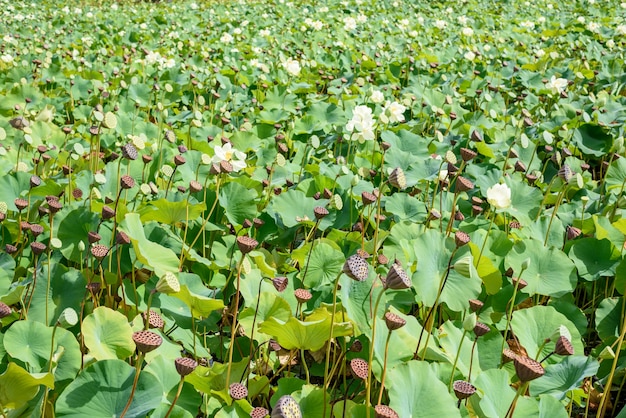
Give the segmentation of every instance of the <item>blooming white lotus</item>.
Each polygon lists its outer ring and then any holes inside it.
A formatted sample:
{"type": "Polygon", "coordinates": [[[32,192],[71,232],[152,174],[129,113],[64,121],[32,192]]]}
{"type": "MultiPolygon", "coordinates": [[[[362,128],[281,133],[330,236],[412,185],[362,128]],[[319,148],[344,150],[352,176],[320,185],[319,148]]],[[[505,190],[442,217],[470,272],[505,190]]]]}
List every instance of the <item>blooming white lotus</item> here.
{"type": "Polygon", "coordinates": [[[495,209],[505,209],[511,206],[511,189],[505,184],[495,184],[495,185],[487,189],[487,200],[489,204],[495,207],[495,209]]]}
{"type": "Polygon", "coordinates": [[[563,92],[566,88],[568,84],[568,80],[563,78],[557,78],[553,75],[548,82],[547,84],[546,82],[546,87],[550,89],[554,94],[559,94],[563,92]]]}
{"type": "Polygon", "coordinates": [[[350,139],[357,140],[375,140],[374,127],[375,124],[371,109],[364,105],[358,105],[353,110],[353,117],[346,125],[346,130],[352,134],[350,139]]]}
{"type": "Polygon", "coordinates": [[[297,76],[300,74],[301,70],[301,66],[299,62],[296,60],[291,58],[289,59],[283,63],[283,66],[288,73],[293,76],[297,76]]]}
{"type": "Polygon", "coordinates": [[[372,90],[371,95],[372,96],[370,96],[373,103],[382,103],[384,100],[384,95],[381,91],[377,90],[372,90]]]}
{"type": "Polygon", "coordinates": [[[407,110],[405,106],[397,102],[393,102],[387,101],[380,116],[380,121],[384,123],[388,123],[405,122],[404,112],[407,110]]]}
{"type": "Polygon", "coordinates": [[[246,154],[238,150],[233,148],[231,143],[227,143],[223,146],[215,145],[214,150],[215,154],[212,160],[212,163],[219,163],[222,161],[228,161],[232,166],[235,172],[239,171],[243,169],[247,166],[245,161],[246,157],[246,154]]]}

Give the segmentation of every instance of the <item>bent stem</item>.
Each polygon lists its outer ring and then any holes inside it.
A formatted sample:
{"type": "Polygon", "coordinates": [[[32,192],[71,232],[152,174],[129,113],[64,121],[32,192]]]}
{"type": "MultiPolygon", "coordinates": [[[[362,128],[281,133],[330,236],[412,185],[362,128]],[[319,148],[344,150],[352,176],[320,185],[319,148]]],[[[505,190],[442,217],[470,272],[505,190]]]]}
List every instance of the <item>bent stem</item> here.
{"type": "Polygon", "coordinates": [[[120,415],[120,418],[124,418],[124,417],[128,410],[132,402],[137,385],[139,377],[144,356],[141,352],[138,355],[136,363],[136,371],[131,392],[130,396],[124,409],[120,415]]]}
{"type": "MultiPolygon", "coordinates": [[[[415,352],[413,358],[414,360],[418,359],[419,355],[419,351],[424,331],[428,325],[431,318],[435,310],[437,309],[438,303],[450,273],[452,262],[458,248],[455,248],[452,253],[448,262],[445,274],[442,278],[437,295],[435,301],[433,305],[428,312],[428,313],[422,327],[415,352]]],[[[430,327],[427,334],[424,352],[424,356],[421,360],[425,358],[426,353],[426,349],[428,345],[430,337],[430,330],[433,327],[430,327]]]]}
{"type": "MultiPolygon", "coordinates": [[[[501,353],[504,352],[504,348],[507,340],[507,335],[512,317],[512,312],[515,305],[515,302],[518,289],[522,274],[526,270],[523,267],[515,283],[514,290],[511,300],[509,302],[510,306],[507,312],[507,317],[506,326],[504,331],[503,340],[501,348],[501,353]]],[[[501,361],[500,367],[501,369],[504,363],[503,358],[501,361]]]]}
{"type": "Polygon", "coordinates": [[[529,382],[524,382],[519,388],[511,404],[510,405],[504,418],[512,418],[519,396],[525,392],[529,382]]]}
{"type": "Polygon", "coordinates": [[[381,385],[379,394],[377,402],[377,405],[380,405],[382,401],[382,398],[384,390],[385,380],[387,368],[388,353],[388,349],[391,336],[391,332],[390,330],[386,340],[385,347],[385,353],[384,358],[383,369],[381,377],[381,385]]]}
{"type": "Polygon", "coordinates": [[[329,335],[327,343],[326,355],[324,373],[324,379],[323,412],[323,416],[326,417],[327,397],[327,390],[330,383],[331,378],[328,373],[329,369],[331,349],[335,315],[336,315],[336,311],[337,293],[339,285],[339,280],[341,276],[342,272],[339,272],[335,279],[335,284],[333,292],[333,299],[331,320],[330,329],[329,335]]]}
{"type": "Polygon", "coordinates": [[[383,288],[377,297],[373,312],[372,335],[369,348],[368,371],[366,389],[366,414],[367,418],[371,417],[370,416],[370,407],[371,399],[370,401],[371,391],[372,371],[373,357],[375,344],[376,326],[377,320],[376,322],[379,304],[385,292],[383,288]]]}
{"type": "Polygon", "coordinates": [[[176,394],[164,418],[168,418],[173,410],[174,407],[182,391],[183,386],[184,382],[184,378],[182,375],[179,383],[176,394]]]}
{"type": "Polygon", "coordinates": [[[241,272],[243,264],[245,258],[245,254],[242,254],[242,256],[238,266],[237,273],[237,280],[235,296],[233,317],[231,327],[231,339],[229,348],[228,361],[228,365],[226,379],[226,386],[230,385],[230,378],[231,374],[233,353],[234,349],[237,326],[238,305],[239,305],[241,272]]]}

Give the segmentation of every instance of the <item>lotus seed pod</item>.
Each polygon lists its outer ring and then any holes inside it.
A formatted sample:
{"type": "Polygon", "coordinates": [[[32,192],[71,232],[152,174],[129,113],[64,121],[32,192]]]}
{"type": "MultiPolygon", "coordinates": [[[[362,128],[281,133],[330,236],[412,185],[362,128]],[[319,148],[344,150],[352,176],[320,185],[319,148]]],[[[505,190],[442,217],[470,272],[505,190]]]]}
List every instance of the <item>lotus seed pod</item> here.
{"type": "Polygon", "coordinates": [[[325,208],[321,206],[318,206],[314,208],[314,215],[317,220],[320,220],[327,216],[329,213],[329,211],[325,208]]]}
{"type": "Polygon", "coordinates": [[[472,312],[476,312],[480,310],[484,305],[485,304],[481,301],[476,299],[471,299],[470,301],[469,299],[470,309],[472,312]]]}
{"type": "Polygon", "coordinates": [[[167,294],[178,293],[180,290],[180,285],[179,281],[177,277],[174,273],[170,272],[165,272],[167,273],[163,274],[157,283],[155,288],[157,292],[167,294]]]}
{"type": "Polygon", "coordinates": [[[183,377],[188,375],[194,371],[198,364],[194,359],[184,357],[180,357],[175,360],[175,367],[178,374],[183,377]]]}
{"type": "Polygon", "coordinates": [[[111,208],[107,206],[103,206],[101,212],[101,216],[103,220],[107,220],[113,218],[115,215],[115,211],[111,208]]]}
{"type": "Polygon", "coordinates": [[[386,405],[377,405],[374,407],[375,411],[375,417],[378,418],[399,418],[399,416],[393,409],[386,405]]]}
{"type": "Polygon", "coordinates": [[[455,262],[453,266],[455,271],[465,277],[470,278],[472,269],[472,259],[470,254],[459,259],[455,262]]]}
{"type": "Polygon", "coordinates": [[[30,230],[34,237],[36,237],[40,235],[44,232],[44,227],[38,224],[31,224],[30,226],[30,230]]]}
{"type": "Polygon", "coordinates": [[[89,233],[88,231],[88,240],[90,244],[94,244],[100,241],[101,239],[101,235],[94,231],[90,231],[89,233]]]}
{"type": "Polygon", "coordinates": [[[518,287],[517,288],[520,290],[524,289],[528,284],[524,279],[513,277],[511,280],[513,285],[518,287]]]}
{"type": "Polygon", "coordinates": [[[278,351],[282,350],[282,346],[276,341],[272,339],[270,339],[268,343],[268,348],[269,346],[270,351],[278,352],[278,351]]]}
{"type": "Polygon", "coordinates": [[[355,358],[350,361],[350,368],[353,375],[357,378],[364,380],[366,380],[368,376],[368,368],[369,370],[368,363],[363,359],[359,358],[355,358]]]}
{"type": "Polygon", "coordinates": [[[203,187],[202,186],[199,182],[195,180],[191,180],[189,184],[189,188],[192,193],[196,193],[202,191],[203,187]]]}
{"type": "Polygon", "coordinates": [[[568,225],[566,228],[566,232],[567,240],[572,240],[576,238],[581,235],[582,231],[578,228],[571,226],[568,225]]]}
{"type": "Polygon", "coordinates": [[[268,416],[269,415],[269,411],[265,408],[261,407],[254,407],[250,413],[250,418],[264,418],[268,416]]]}
{"type": "Polygon", "coordinates": [[[99,244],[95,244],[97,245],[92,246],[90,250],[92,254],[97,260],[101,260],[105,258],[109,251],[108,247],[104,245],[99,244]]]}
{"type": "Polygon", "coordinates": [[[33,254],[38,255],[42,254],[46,249],[47,248],[45,244],[40,242],[32,242],[30,245],[33,254]]]}
{"type": "Polygon", "coordinates": [[[343,273],[349,277],[357,281],[364,281],[367,279],[369,272],[369,266],[366,260],[358,254],[354,254],[348,258],[344,264],[343,269],[343,273]]]}
{"type": "Polygon", "coordinates": [[[36,175],[32,175],[30,179],[30,186],[31,188],[39,186],[42,184],[42,181],[40,177],[36,175]]]}
{"type": "Polygon", "coordinates": [[[398,315],[391,312],[386,312],[384,316],[385,321],[386,325],[390,332],[398,329],[402,327],[406,324],[406,320],[402,318],[398,315]]]}
{"type": "Polygon", "coordinates": [[[365,191],[361,193],[361,195],[363,203],[366,206],[376,202],[377,201],[377,197],[372,193],[365,191]]]}
{"type": "Polygon", "coordinates": [[[474,183],[470,180],[464,177],[460,176],[459,176],[456,181],[456,192],[465,192],[474,189],[474,183]]]}
{"type": "Polygon", "coordinates": [[[147,316],[146,312],[142,313],[142,317],[145,323],[146,319],[147,318],[149,328],[155,328],[159,329],[163,328],[165,324],[163,318],[156,312],[152,310],[150,310],[148,315],[147,316]]]}
{"type": "Polygon", "coordinates": [[[458,380],[453,383],[453,389],[456,396],[460,400],[468,398],[476,392],[476,388],[470,383],[466,381],[458,380]]]}
{"type": "Polygon", "coordinates": [[[555,350],[554,350],[556,354],[564,356],[570,356],[574,354],[574,350],[573,346],[568,338],[564,336],[560,336],[556,343],[555,350]]]}
{"type": "Polygon", "coordinates": [[[521,228],[521,224],[517,221],[511,221],[509,224],[509,228],[512,229],[519,229],[521,228]]]}
{"type": "Polygon", "coordinates": [[[162,337],[155,333],[150,331],[138,331],[133,333],[132,337],[137,347],[138,351],[145,354],[154,350],[159,347],[162,343],[162,337]]]}
{"type": "Polygon", "coordinates": [[[2,302],[0,302],[0,319],[8,316],[12,313],[12,309],[6,304],[2,302]]]}
{"type": "Polygon", "coordinates": [[[561,178],[564,182],[568,183],[573,176],[574,174],[570,166],[566,164],[565,164],[559,169],[558,174],[559,178],[561,178]]]}
{"type": "Polygon", "coordinates": [[[387,289],[398,290],[409,289],[412,284],[411,280],[405,270],[398,264],[394,263],[390,268],[386,276],[385,281],[385,288],[387,289]]]}
{"type": "Polygon", "coordinates": [[[481,322],[477,322],[474,328],[474,334],[478,337],[482,336],[488,333],[490,330],[489,326],[481,322]]]}
{"type": "Polygon", "coordinates": [[[235,400],[240,400],[246,398],[248,394],[248,390],[247,390],[246,386],[240,383],[232,383],[229,387],[229,395],[235,400]]]}
{"type": "Polygon", "coordinates": [[[455,234],[455,243],[457,247],[461,247],[469,243],[470,241],[470,236],[466,233],[462,231],[457,231],[455,234]]]}
{"type": "Polygon", "coordinates": [[[503,363],[507,363],[513,361],[518,357],[516,353],[512,350],[508,348],[505,348],[502,354],[503,363]]]}
{"type": "Polygon", "coordinates": [[[282,292],[287,288],[288,284],[288,278],[283,276],[279,276],[272,279],[272,283],[274,287],[278,292],[282,292]]]}
{"type": "Polygon", "coordinates": [[[483,138],[479,131],[475,130],[471,133],[470,139],[475,142],[482,142],[483,140],[483,138]]]}
{"type": "Polygon", "coordinates": [[[60,315],[57,322],[60,326],[64,328],[68,328],[73,326],[77,324],[79,319],[76,311],[73,308],[69,307],[63,310],[60,315]]]}
{"type": "Polygon", "coordinates": [[[463,161],[467,162],[472,160],[473,159],[477,156],[477,153],[473,150],[466,148],[461,148],[460,152],[462,157],[463,161]]]}
{"type": "Polygon", "coordinates": [[[138,157],[138,152],[134,145],[130,143],[123,145],[122,148],[122,153],[123,157],[129,160],[136,160],[138,157]]]}
{"type": "Polygon", "coordinates": [[[362,342],[359,340],[353,340],[355,341],[351,344],[350,349],[351,352],[358,353],[362,351],[363,347],[362,342]]]}
{"type": "Polygon", "coordinates": [[[523,356],[518,356],[514,361],[516,372],[521,382],[527,382],[538,378],[544,375],[545,371],[542,365],[538,362],[528,357],[523,356]]]}
{"type": "Polygon", "coordinates": [[[406,178],[404,172],[400,167],[397,167],[390,173],[389,178],[389,183],[393,186],[401,190],[402,190],[407,187],[406,178]]]}
{"type": "Polygon", "coordinates": [[[127,245],[131,243],[131,239],[130,238],[126,233],[122,231],[118,231],[116,235],[116,244],[121,245],[127,245]]]}
{"type": "Polygon", "coordinates": [[[294,295],[299,303],[303,304],[309,301],[312,297],[312,295],[310,291],[306,289],[301,288],[294,290],[294,295]]]}
{"type": "Polygon", "coordinates": [[[239,236],[241,237],[237,237],[237,244],[240,250],[243,254],[247,254],[253,250],[258,246],[258,242],[254,239],[248,236],[239,236]]]}
{"type": "Polygon", "coordinates": [[[28,206],[28,201],[25,199],[20,198],[16,198],[14,201],[14,203],[19,212],[27,208],[28,206]]]}
{"type": "Polygon", "coordinates": [[[17,247],[11,244],[6,244],[5,247],[5,251],[9,254],[13,254],[17,252],[18,251],[17,247]]]}
{"type": "Polygon", "coordinates": [[[440,219],[442,215],[441,214],[438,210],[433,208],[433,209],[430,210],[428,220],[436,220],[440,219]]]}
{"type": "Polygon", "coordinates": [[[289,395],[283,395],[277,402],[272,411],[271,418],[302,418],[302,413],[300,407],[293,397],[289,395]]]}
{"type": "Polygon", "coordinates": [[[131,176],[127,175],[123,175],[120,180],[120,185],[122,189],[130,189],[135,186],[135,181],[131,176]]]}

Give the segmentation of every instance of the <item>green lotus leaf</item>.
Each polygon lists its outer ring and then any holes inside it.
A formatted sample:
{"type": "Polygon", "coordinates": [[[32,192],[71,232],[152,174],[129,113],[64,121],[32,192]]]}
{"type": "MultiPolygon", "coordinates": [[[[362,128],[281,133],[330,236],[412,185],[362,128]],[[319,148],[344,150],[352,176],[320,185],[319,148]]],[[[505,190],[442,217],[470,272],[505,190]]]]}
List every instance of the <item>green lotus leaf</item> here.
{"type": "MultiPolygon", "coordinates": [[[[438,230],[429,229],[411,243],[417,256],[418,262],[417,270],[413,275],[413,285],[417,295],[417,299],[427,306],[432,306],[435,302],[441,281],[445,275],[452,252],[446,248],[446,239],[444,234],[438,230]]],[[[468,278],[451,269],[439,302],[444,302],[451,310],[460,311],[465,309],[467,305],[467,300],[477,297],[481,290],[481,281],[476,277],[468,278]]],[[[459,252],[456,257],[463,255],[459,252]]]]}
{"type": "Polygon", "coordinates": [[[126,232],[131,239],[137,258],[140,262],[153,269],[155,273],[159,277],[167,272],[173,272],[178,271],[179,260],[173,251],[163,246],[149,240],[145,237],[144,227],[141,222],[140,215],[136,213],[130,213],[125,216],[125,220],[123,225],[126,232]]]}
{"type": "Polygon", "coordinates": [[[247,188],[238,183],[230,182],[220,189],[219,196],[219,203],[224,210],[228,219],[231,223],[240,225],[247,219],[252,219],[257,216],[256,202],[257,194],[255,190],[247,188]]]}
{"type": "Polygon", "coordinates": [[[206,318],[215,310],[223,309],[225,305],[222,300],[214,299],[191,292],[187,285],[181,285],[180,291],[171,295],[183,301],[190,309],[194,318],[206,318]]]}
{"type": "Polygon", "coordinates": [[[4,295],[10,288],[14,277],[16,264],[15,259],[5,252],[0,255],[0,295],[4,295]]]}
{"type": "Polygon", "coordinates": [[[423,222],[427,217],[427,210],[424,203],[406,194],[402,193],[403,194],[394,194],[390,197],[385,199],[385,210],[391,213],[396,221],[402,221],[423,222]]]}
{"type": "Polygon", "coordinates": [[[572,143],[576,145],[584,155],[595,157],[601,157],[607,153],[611,149],[613,142],[613,137],[608,133],[606,129],[600,126],[587,123],[575,128],[572,138],[572,143]]]}
{"type": "Polygon", "coordinates": [[[606,298],[601,301],[596,310],[595,322],[595,326],[599,336],[602,340],[610,343],[620,334],[620,325],[623,320],[622,316],[623,312],[623,299],[614,297],[612,298],[606,298]]]}
{"type": "Polygon", "coordinates": [[[446,385],[438,379],[432,368],[427,362],[409,361],[388,371],[386,382],[390,400],[389,405],[402,417],[424,418],[431,417],[434,410],[439,415],[452,418],[461,416],[460,412],[456,407],[456,399],[450,394],[446,385]]]}
{"type": "Polygon", "coordinates": [[[131,355],[135,349],[135,344],[132,338],[133,331],[124,315],[107,307],[98,307],[90,314],[84,318],[82,325],[82,331],[84,338],[84,344],[89,349],[92,356],[98,360],[113,359],[124,359],[131,355]]]}
{"type": "Polygon", "coordinates": [[[621,194],[624,189],[623,188],[626,181],[626,159],[622,158],[617,159],[612,161],[606,173],[604,180],[606,184],[607,190],[611,193],[621,194]]]}
{"type": "MultiPolygon", "coordinates": [[[[175,357],[171,357],[160,354],[151,359],[142,372],[150,373],[157,378],[163,389],[163,397],[161,406],[154,412],[152,416],[158,413],[161,408],[163,416],[174,399],[180,380],[180,376],[175,368],[174,361],[175,357]]],[[[201,396],[190,383],[185,382],[183,388],[177,401],[176,405],[187,412],[188,414],[192,412],[197,413],[197,407],[201,402],[201,396]]]]}
{"type": "Polygon", "coordinates": [[[306,287],[315,288],[322,286],[326,286],[333,285],[337,276],[341,271],[345,260],[345,256],[337,247],[336,243],[326,239],[320,239],[313,242],[313,249],[309,246],[301,248],[292,252],[292,258],[298,261],[302,271],[300,278],[306,287]],[[306,276],[303,275],[306,270],[306,276]]]}
{"type": "MultiPolygon", "coordinates": [[[[252,330],[252,324],[255,323],[254,336],[257,341],[261,342],[269,340],[270,336],[259,332],[259,324],[270,318],[274,318],[286,322],[291,318],[292,309],[286,300],[269,292],[262,291],[258,303],[246,308],[240,313],[239,320],[240,325],[246,330],[248,336],[252,330]]],[[[267,283],[267,287],[272,287],[271,284],[267,283]]]]}
{"type": "Polygon", "coordinates": [[[58,216],[61,222],[55,223],[55,236],[63,242],[63,246],[60,252],[69,260],[79,262],[86,254],[84,250],[81,252],[79,248],[79,243],[87,244],[87,234],[91,231],[95,231],[99,221],[98,215],[90,211],[85,207],[81,207],[74,209],[68,207],[61,210],[58,216]]]}
{"type": "MultiPolygon", "coordinates": [[[[135,369],[122,360],[112,359],[98,361],[84,369],[78,376],[61,394],[56,403],[56,417],[73,418],[89,417],[96,418],[109,418],[115,416],[120,416],[131,394],[135,373],[135,369]]],[[[133,418],[144,417],[161,403],[163,389],[157,378],[150,373],[141,373],[129,409],[124,417],[133,418]]]]}
{"type": "Polygon", "coordinates": [[[28,372],[13,362],[9,362],[8,366],[5,372],[0,375],[0,403],[4,408],[13,409],[19,409],[36,396],[42,384],[51,389],[54,389],[54,376],[50,373],[38,373],[34,374],[28,372]]]}
{"type": "Polygon", "coordinates": [[[315,207],[320,205],[320,201],[317,201],[311,197],[307,197],[301,190],[291,189],[272,199],[271,203],[266,212],[274,218],[278,225],[283,225],[288,228],[294,227],[299,224],[299,220],[307,217],[311,220],[314,220],[313,215],[313,211],[315,207]]]}
{"type": "Polygon", "coordinates": [[[581,386],[585,378],[596,374],[599,368],[599,362],[595,359],[583,356],[568,356],[559,363],[550,365],[545,368],[545,375],[538,379],[532,381],[530,385],[530,395],[535,396],[543,394],[548,394],[559,400],[563,400],[566,396],[568,392],[581,386]]]}
{"type": "Polygon", "coordinates": [[[159,199],[144,207],[141,212],[141,222],[155,221],[167,225],[178,225],[186,220],[191,221],[196,219],[202,214],[206,207],[203,203],[194,205],[190,204],[186,201],[173,202],[165,199],[159,199]]]}
{"type": "MultiPolygon", "coordinates": [[[[282,321],[275,318],[270,318],[260,324],[259,330],[264,333],[273,336],[281,346],[287,349],[302,349],[314,351],[321,349],[328,339],[330,333],[331,321],[331,313],[324,308],[318,308],[303,321],[301,321],[293,317],[286,321],[282,321]]],[[[341,315],[337,313],[333,326],[333,337],[353,335],[353,325],[349,322],[340,322],[341,315]]]]}
{"type": "MultiPolygon", "coordinates": [[[[529,356],[533,358],[542,358],[551,352],[554,348],[555,342],[544,344],[545,340],[551,337],[562,326],[566,327],[572,337],[571,340],[575,353],[581,354],[584,352],[581,337],[575,325],[566,317],[557,311],[554,307],[537,305],[526,309],[522,309],[514,312],[511,322],[512,328],[520,343],[526,350],[529,356]]],[[[552,358],[548,361],[554,361],[552,358]]]]}
{"type": "Polygon", "coordinates": [[[26,363],[29,370],[36,373],[43,372],[48,372],[51,352],[56,356],[56,367],[53,371],[57,388],[62,387],[74,378],[80,369],[82,356],[78,342],[72,333],[62,328],[57,327],[54,338],[54,344],[52,340],[53,328],[31,320],[17,321],[6,331],[3,342],[5,351],[12,357],[26,363]]]}
{"type": "Polygon", "coordinates": [[[544,247],[542,242],[535,239],[528,239],[517,242],[507,256],[505,262],[506,268],[511,267],[515,274],[519,274],[523,262],[530,260],[528,268],[523,272],[522,277],[528,284],[522,291],[530,295],[537,294],[559,297],[572,291],[577,284],[575,264],[558,248],[552,247],[548,249],[544,247]]]}
{"type": "Polygon", "coordinates": [[[613,246],[608,239],[598,239],[590,237],[577,240],[570,249],[569,256],[576,266],[579,275],[586,280],[593,281],[606,276],[613,276],[615,272],[615,268],[618,262],[613,255],[613,246]]]}

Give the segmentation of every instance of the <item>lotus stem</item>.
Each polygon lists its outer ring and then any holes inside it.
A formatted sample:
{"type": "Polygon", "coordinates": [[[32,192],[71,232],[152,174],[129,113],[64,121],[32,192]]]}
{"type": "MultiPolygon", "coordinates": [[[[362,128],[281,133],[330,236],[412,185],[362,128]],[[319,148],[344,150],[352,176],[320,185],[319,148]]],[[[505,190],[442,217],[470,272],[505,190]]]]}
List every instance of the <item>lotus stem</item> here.
{"type": "Polygon", "coordinates": [[[506,413],[504,418],[512,418],[516,405],[517,401],[521,394],[525,393],[527,387],[529,382],[523,382],[516,393],[516,394],[506,413]]]}
{"type": "MultiPolygon", "coordinates": [[[[503,340],[501,348],[501,354],[504,350],[507,339],[507,335],[512,317],[512,313],[515,303],[517,292],[519,287],[520,281],[522,275],[526,268],[522,268],[518,277],[518,280],[515,281],[513,294],[511,300],[508,302],[510,305],[507,312],[507,318],[506,325],[503,336],[503,340]]],[[[501,360],[500,369],[503,365],[505,363],[501,360]]]]}
{"type": "Polygon", "coordinates": [[[326,417],[327,397],[327,389],[329,385],[331,378],[328,372],[329,372],[330,357],[331,351],[333,330],[334,326],[334,322],[336,311],[337,293],[339,285],[339,280],[343,272],[339,272],[335,279],[335,283],[333,291],[333,299],[331,321],[328,341],[327,346],[325,363],[324,374],[324,385],[323,389],[324,393],[323,400],[323,416],[326,417]]]}
{"type": "MultiPolygon", "coordinates": [[[[453,251],[449,259],[447,267],[444,276],[442,277],[438,292],[435,301],[433,305],[429,310],[423,324],[422,329],[419,336],[417,346],[413,358],[414,360],[418,358],[419,354],[419,350],[424,331],[428,325],[431,318],[438,305],[438,303],[450,273],[452,262],[458,248],[457,246],[453,251]]],[[[427,337],[422,361],[425,357],[430,337],[430,328],[427,334],[427,337]]]]}
{"type": "Polygon", "coordinates": [[[237,329],[237,321],[238,309],[240,294],[240,286],[241,274],[244,258],[245,260],[245,255],[243,253],[237,269],[237,280],[235,296],[233,317],[231,327],[231,339],[229,348],[228,359],[228,363],[226,379],[226,386],[230,385],[230,380],[232,365],[232,361],[234,348],[237,329]]]}
{"type": "Polygon", "coordinates": [[[181,376],[178,386],[176,394],[164,418],[168,418],[173,410],[174,407],[177,401],[181,394],[184,383],[184,376],[181,376]]]}
{"type": "MultiPolygon", "coordinates": [[[[386,290],[382,289],[379,293],[375,303],[373,314],[372,333],[372,337],[370,342],[368,362],[368,370],[366,386],[366,414],[367,418],[370,418],[371,390],[372,373],[373,363],[373,358],[375,343],[376,329],[377,315],[379,304],[386,290]]],[[[385,350],[385,354],[388,352],[385,350]]]]}
{"type": "Polygon", "coordinates": [[[377,402],[377,405],[380,405],[382,401],[382,396],[383,396],[386,374],[387,370],[388,350],[390,340],[392,331],[390,330],[387,337],[385,345],[385,353],[384,358],[383,369],[381,377],[381,385],[377,402]]]}
{"type": "MultiPolygon", "coordinates": [[[[465,329],[458,347],[454,362],[453,363],[451,375],[448,386],[450,391],[452,387],[454,380],[454,374],[456,370],[456,366],[458,362],[460,355],[461,348],[465,338],[467,332],[465,329]]],[[[469,377],[468,380],[469,382],[469,377]]]]}
{"type": "Polygon", "coordinates": [[[120,418],[124,418],[124,417],[128,410],[132,402],[137,385],[139,377],[144,356],[142,352],[139,352],[136,363],[136,370],[132,388],[130,396],[124,409],[120,415],[120,418]]]}

